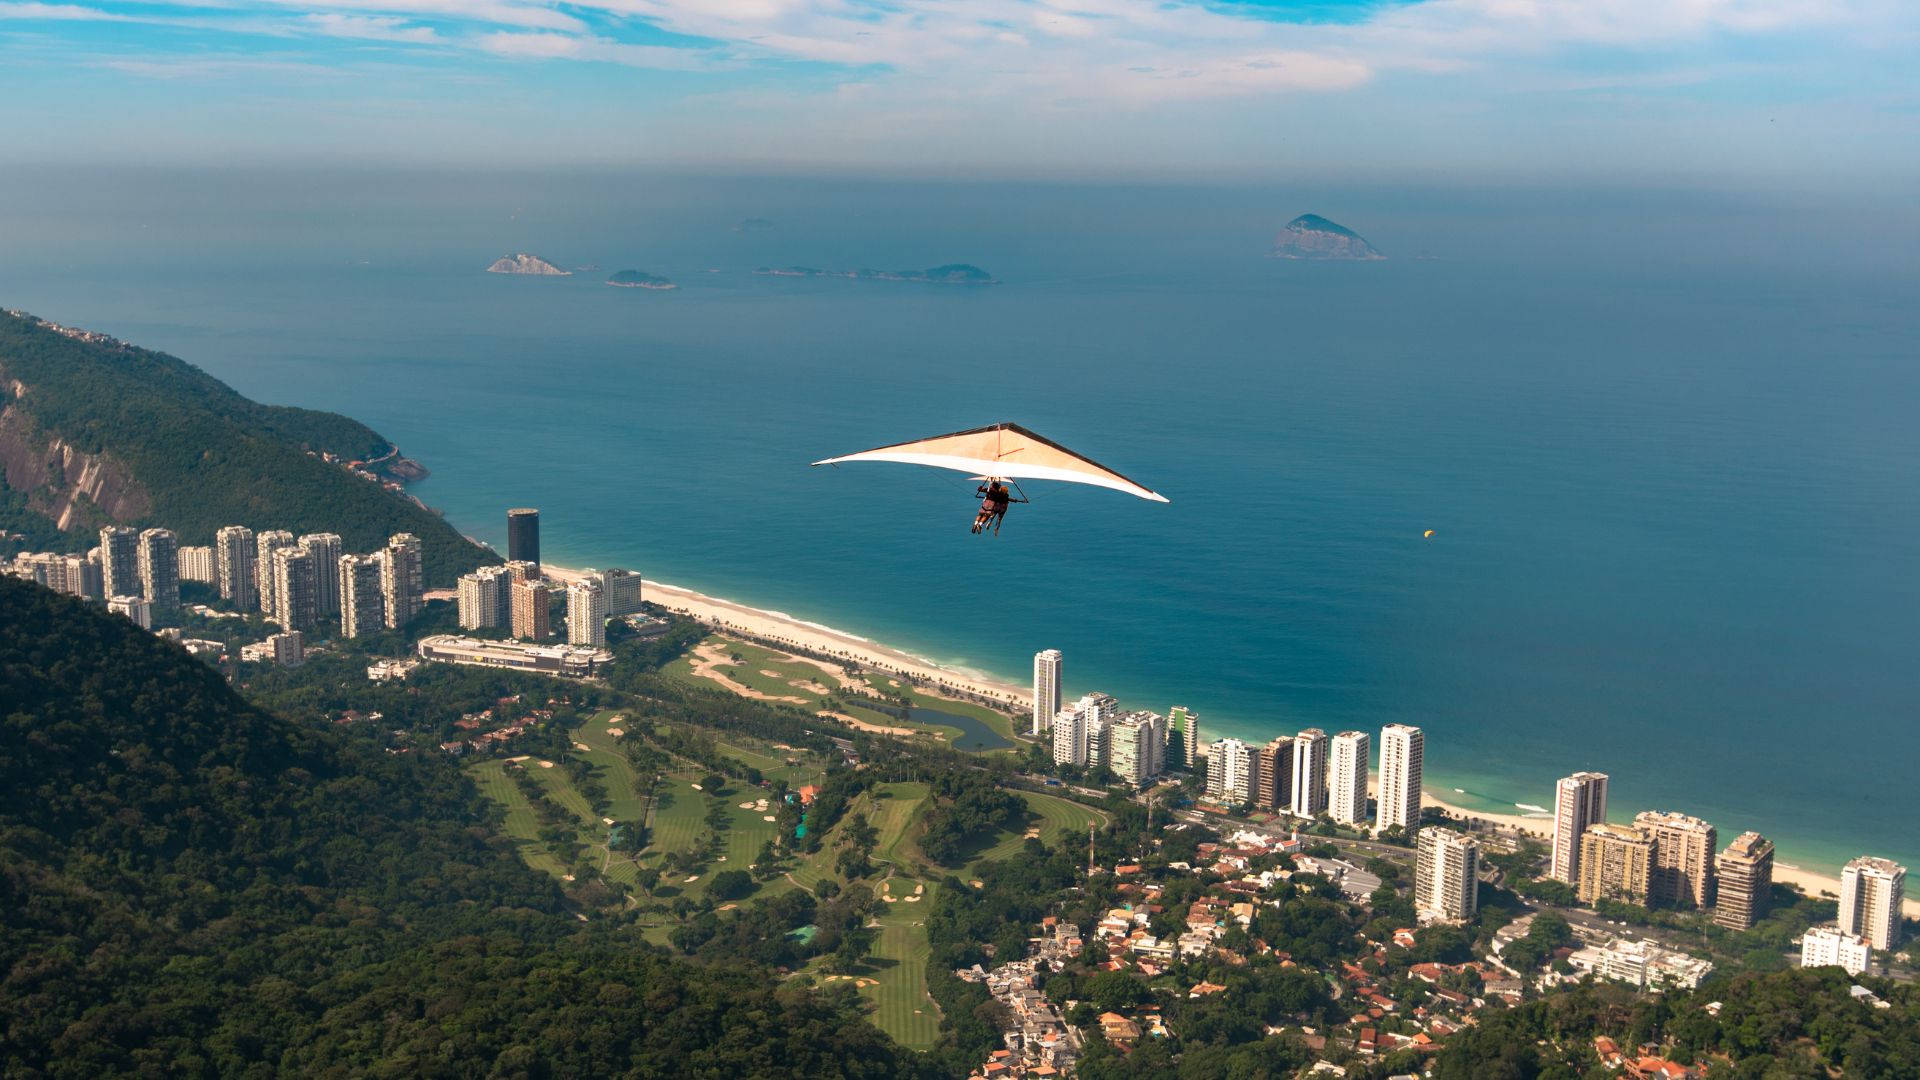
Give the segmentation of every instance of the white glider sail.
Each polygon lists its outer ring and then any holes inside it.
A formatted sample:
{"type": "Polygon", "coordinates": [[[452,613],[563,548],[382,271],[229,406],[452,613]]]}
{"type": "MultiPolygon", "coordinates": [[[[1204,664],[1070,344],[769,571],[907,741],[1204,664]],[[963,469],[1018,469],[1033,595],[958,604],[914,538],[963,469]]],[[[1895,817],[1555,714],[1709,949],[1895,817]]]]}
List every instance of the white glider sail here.
{"type": "Polygon", "coordinates": [[[1167,498],[1091,460],[1018,425],[1005,423],[892,445],[814,462],[815,466],[860,461],[886,461],[950,469],[986,478],[1051,480],[1087,484],[1115,490],[1160,503],[1170,502],[1167,498]]]}

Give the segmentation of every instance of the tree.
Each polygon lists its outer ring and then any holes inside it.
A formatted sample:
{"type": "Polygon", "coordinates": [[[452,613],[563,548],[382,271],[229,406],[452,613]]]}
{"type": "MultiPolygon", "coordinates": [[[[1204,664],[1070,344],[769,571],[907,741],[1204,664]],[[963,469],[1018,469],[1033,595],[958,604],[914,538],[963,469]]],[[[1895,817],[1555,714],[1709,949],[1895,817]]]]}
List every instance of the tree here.
{"type": "Polygon", "coordinates": [[[708,895],[718,900],[736,900],[750,893],[756,886],[750,875],[745,870],[729,869],[713,875],[708,887],[708,895]]]}

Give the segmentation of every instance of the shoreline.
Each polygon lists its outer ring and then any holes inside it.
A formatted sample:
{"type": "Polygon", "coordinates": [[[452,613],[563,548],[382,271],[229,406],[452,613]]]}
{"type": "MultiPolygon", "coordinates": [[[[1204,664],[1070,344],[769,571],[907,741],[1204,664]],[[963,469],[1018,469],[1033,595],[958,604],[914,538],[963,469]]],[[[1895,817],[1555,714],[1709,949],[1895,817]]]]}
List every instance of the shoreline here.
{"type": "MultiPolygon", "coordinates": [[[[1027,701],[1032,689],[1002,681],[980,672],[958,670],[851,633],[774,610],[761,609],[648,578],[643,578],[643,597],[647,602],[691,616],[708,624],[822,654],[843,657],[875,669],[912,676],[931,687],[980,696],[1018,710],[1027,701]]],[[[1520,831],[1551,842],[1551,817],[1464,808],[1425,789],[1422,802],[1458,818],[1484,821],[1498,829],[1520,831]]],[[[1775,861],[1774,881],[1795,886],[1810,896],[1839,895],[1840,883],[1838,875],[1775,861]]],[[[580,570],[543,563],[543,572],[564,582],[585,576],[580,570]]],[[[1906,914],[1920,918],[1920,896],[1905,901],[1906,914]]],[[[1370,780],[1370,786],[1377,786],[1377,775],[1370,780]]],[[[1016,736],[1022,726],[1016,717],[1016,736]]]]}

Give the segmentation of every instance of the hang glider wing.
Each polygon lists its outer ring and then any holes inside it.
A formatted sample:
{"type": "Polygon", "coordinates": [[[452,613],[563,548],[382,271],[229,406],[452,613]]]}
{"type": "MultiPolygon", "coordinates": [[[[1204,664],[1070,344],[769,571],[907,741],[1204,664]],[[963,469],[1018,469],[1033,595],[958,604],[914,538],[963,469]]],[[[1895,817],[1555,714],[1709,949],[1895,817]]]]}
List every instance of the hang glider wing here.
{"type": "Polygon", "coordinates": [[[978,476],[1006,479],[1032,479],[1082,483],[1119,491],[1162,504],[1169,499],[1093,461],[1014,423],[1000,424],[887,446],[818,461],[813,465],[831,465],[859,461],[886,461],[951,469],[978,476]]]}

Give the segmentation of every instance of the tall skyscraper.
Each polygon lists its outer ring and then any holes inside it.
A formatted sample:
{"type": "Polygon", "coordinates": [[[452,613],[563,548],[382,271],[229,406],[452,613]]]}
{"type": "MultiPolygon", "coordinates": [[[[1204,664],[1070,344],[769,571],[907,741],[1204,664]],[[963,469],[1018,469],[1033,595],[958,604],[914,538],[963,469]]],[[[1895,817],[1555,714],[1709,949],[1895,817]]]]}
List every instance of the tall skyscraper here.
{"type": "Polygon", "coordinates": [[[330,532],[300,536],[299,546],[313,558],[315,581],[315,607],[316,619],[329,622],[339,611],[341,602],[339,572],[339,561],[343,553],[341,537],[330,532]]]}
{"type": "Polygon", "coordinates": [[[1037,652],[1034,657],[1033,694],[1030,734],[1037,737],[1049,729],[1062,708],[1062,690],[1063,660],[1062,653],[1055,648],[1037,652]]]}
{"type": "Polygon", "coordinates": [[[1745,931],[1766,914],[1769,905],[1775,846],[1758,833],[1749,831],[1739,836],[1716,858],[1717,896],[1715,901],[1714,922],[1735,931],[1745,931]]]}
{"type": "Polygon", "coordinates": [[[342,637],[353,638],[377,633],[385,627],[384,576],[384,559],[378,554],[363,555],[342,555],[337,564],[341,590],[340,621],[342,637]]]}
{"type": "Polygon", "coordinates": [[[292,533],[285,530],[265,530],[255,535],[256,596],[261,611],[269,617],[273,617],[277,609],[273,592],[274,584],[274,552],[282,548],[294,546],[296,542],[292,533]]]}
{"type": "Polygon", "coordinates": [[[258,605],[255,537],[253,531],[247,527],[235,525],[221,528],[216,534],[214,549],[220,595],[229,605],[242,610],[254,610],[258,605]]]}
{"type": "Polygon", "coordinates": [[[512,575],[506,566],[482,566],[459,579],[457,595],[459,625],[464,629],[478,629],[510,625],[511,617],[511,599],[512,575]]]}
{"type": "Polygon", "coordinates": [[[1464,834],[1440,827],[1429,827],[1418,830],[1413,898],[1416,909],[1423,914],[1447,920],[1469,920],[1477,910],[1477,890],[1479,867],[1479,848],[1477,842],[1464,834]]]}
{"type": "Polygon", "coordinates": [[[607,615],[605,594],[597,581],[587,579],[571,582],[567,588],[567,639],[570,644],[600,647],[606,645],[606,631],[607,615]]]}
{"type": "Polygon", "coordinates": [[[608,616],[615,618],[639,612],[643,604],[643,578],[638,572],[622,569],[611,569],[597,572],[597,578],[606,596],[608,616]]]}
{"type": "Polygon", "coordinates": [[[1242,740],[1226,737],[1211,744],[1207,760],[1206,792],[1213,798],[1229,804],[1248,803],[1252,801],[1254,778],[1252,774],[1254,763],[1250,749],[1242,740]]]}
{"type": "Polygon", "coordinates": [[[1078,703],[1066,708],[1057,716],[1051,732],[1052,758],[1055,764],[1083,767],[1087,764],[1088,750],[1086,719],[1078,703]]]}
{"type": "Polygon", "coordinates": [[[1286,808],[1291,806],[1294,740],[1291,736],[1278,736],[1256,751],[1255,788],[1252,801],[1255,806],[1269,809],[1286,808]]]}
{"type": "Polygon", "coordinates": [[[179,580],[217,585],[218,577],[212,548],[208,546],[183,546],[178,548],[179,580]]]}
{"type": "Polygon", "coordinates": [[[508,559],[512,561],[523,561],[538,566],[540,562],[539,521],[539,510],[532,508],[517,508],[508,510],[508,559]]]}
{"type": "Polygon", "coordinates": [[[177,538],[171,530],[150,527],[139,534],[136,549],[136,561],[143,599],[147,600],[154,615],[158,618],[179,609],[179,572],[177,538]]]}
{"type": "Polygon", "coordinates": [[[383,559],[383,600],[388,628],[403,628],[419,613],[423,605],[424,579],[421,542],[414,534],[402,533],[391,536],[381,555],[383,559]]]}
{"type": "Polygon", "coordinates": [[[1298,733],[1293,741],[1293,761],[1291,813],[1297,817],[1312,818],[1328,809],[1327,777],[1328,765],[1328,740],[1323,730],[1310,727],[1298,733]]]}
{"type": "Polygon", "coordinates": [[[1705,911],[1713,905],[1715,896],[1715,858],[1718,837],[1715,828],[1703,820],[1674,812],[1643,811],[1635,816],[1634,824],[1650,835],[1655,843],[1648,901],[1653,904],[1691,907],[1705,911]]]}
{"type": "Polygon", "coordinates": [[[275,608],[273,618],[283,630],[304,630],[313,626],[317,619],[317,577],[314,557],[298,545],[275,548],[272,554],[272,573],[275,608]]]}
{"type": "Polygon", "coordinates": [[[1165,719],[1157,714],[1146,711],[1135,711],[1115,719],[1108,727],[1109,751],[1109,768],[1124,782],[1137,787],[1144,786],[1161,773],[1164,765],[1165,719]]]}
{"type": "Polygon", "coordinates": [[[107,526],[100,531],[100,547],[104,592],[109,598],[119,596],[143,596],[138,561],[139,535],[134,529],[118,526],[107,526]]]}
{"type": "Polygon", "coordinates": [[[536,641],[544,640],[551,635],[551,617],[548,590],[543,581],[521,581],[512,586],[512,615],[510,631],[515,638],[536,641]]]}
{"type": "Polygon", "coordinates": [[[1366,732],[1346,731],[1332,737],[1328,778],[1330,816],[1337,822],[1345,824],[1364,824],[1368,819],[1368,797],[1371,757],[1371,739],[1366,732]]]}
{"type": "Polygon", "coordinates": [[[1905,867],[1889,859],[1861,856],[1849,862],[1842,870],[1839,906],[1839,928],[1842,933],[1863,938],[1875,949],[1886,951],[1896,948],[1902,940],[1905,867]]]}
{"type": "Polygon", "coordinates": [[[1177,760],[1181,767],[1189,771],[1193,768],[1200,744],[1200,724],[1198,715],[1186,706],[1173,706],[1168,715],[1170,756],[1172,760],[1177,760]],[[1179,745],[1173,744],[1177,736],[1179,745]]]}
{"type": "Polygon", "coordinates": [[[1581,902],[1591,904],[1600,899],[1608,899],[1643,905],[1647,901],[1653,858],[1653,840],[1645,831],[1635,827],[1598,822],[1588,827],[1581,837],[1580,876],[1575,892],[1581,902]]]}
{"type": "Polygon", "coordinates": [[[1382,731],[1380,759],[1380,783],[1375,826],[1377,830],[1398,829],[1409,831],[1419,828],[1423,814],[1423,778],[1424,734],[1419,727],[1396,723],[1386,725],[1382,731]]]}
{"type": "Polygon", "coordinates": [[[1582,838],[1589,826],[1606,819],[1608,776],[1602,773],[1583,771],[1562,779],[1556,784],[1555,824],[1549,876],[1570,885],[1578,886],[1582,838]]]}

